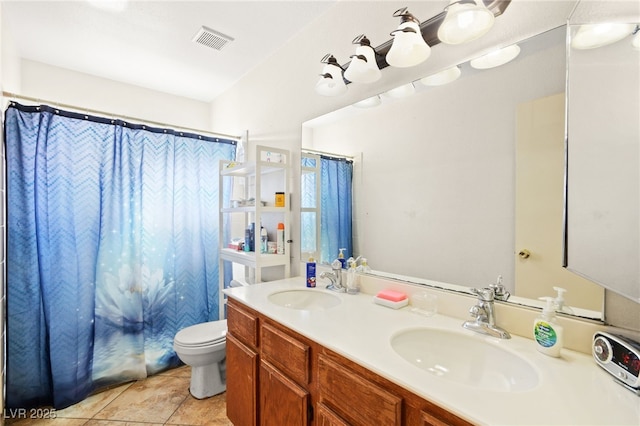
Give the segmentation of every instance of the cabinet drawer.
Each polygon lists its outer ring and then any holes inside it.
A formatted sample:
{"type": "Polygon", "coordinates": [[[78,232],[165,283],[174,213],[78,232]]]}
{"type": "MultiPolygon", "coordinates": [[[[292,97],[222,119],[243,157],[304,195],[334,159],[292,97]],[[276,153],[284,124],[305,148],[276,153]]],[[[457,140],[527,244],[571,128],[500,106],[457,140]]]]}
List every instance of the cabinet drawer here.
{"type": "Polygon", "coordinates": [[[228,332],[245,344],[256,349],[258,346],[258,320],[257,316],[244,310],[230,299],[227,308],[227,320],[228,332]]]}
{"type": "Polygon", "coordinates": [[[302,385],[309,385],[310,377],[310,347],[283,331],[268,324],[262,323],[260,339],[262,357],[270,362],[296,382],[302,385]]]}
{"type": "Polygon", "coordinates": [[[319,357],[318,381],[320,392],[320,401],[333,409],[338,415],[354,425],[371,425],[373,420],[375,424],[386,425],[401,425],[402,399],[371,382],[355,374],[350,370],[336,363],[322,354],[319,357]]]}

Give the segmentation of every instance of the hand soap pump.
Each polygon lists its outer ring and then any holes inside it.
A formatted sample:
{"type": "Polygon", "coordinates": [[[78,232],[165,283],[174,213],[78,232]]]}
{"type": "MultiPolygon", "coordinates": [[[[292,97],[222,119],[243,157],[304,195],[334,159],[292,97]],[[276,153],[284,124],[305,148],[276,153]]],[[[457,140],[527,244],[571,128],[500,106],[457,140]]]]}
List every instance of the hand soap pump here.
{"type": "Polygon", "coordinates": [[[565,302],[564,295],[567,291],[566,289],[560,287],[554,286],[553,289],[558,293],[554,301],[555,305],[556,312],[566,313],[570,314],[574,314],[573,309],[568,306],[565,306],[565,302]]]}
{"type": "Polygon", "coordinates": [[[546,304],[542,311],[542,315],[534,320],[533,331],[533,337],[536,343],[536,347],[538,351],[546,355],[554,357],[559,357],[563,344],[563,327],[556,322],[556,318],[554,298],[550,297],[541,297],[540,300],[545,300],[546,304]]]}
{"type": "Polygon", "coordinates": [[[340,247],[339,252],[337,259],[340,261],[342,269],[345,269],[346,267],[346,258],[345,260],[343,251],[347,249],[345,248],[341,248],[340,247]]]}

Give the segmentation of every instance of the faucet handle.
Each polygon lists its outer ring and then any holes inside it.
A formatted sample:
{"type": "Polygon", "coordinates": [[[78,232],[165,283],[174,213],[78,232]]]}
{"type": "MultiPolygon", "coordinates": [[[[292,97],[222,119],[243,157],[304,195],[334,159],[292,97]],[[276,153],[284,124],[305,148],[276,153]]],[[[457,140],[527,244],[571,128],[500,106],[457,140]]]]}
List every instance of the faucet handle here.
{"type": "Polygon", "coordinates": [[[507,291],[506,287],[502,284],[503,278],[500,274],[497,279],[495,284],[490,284],[489,287],[493,289],[494,293],[495,299],[505,301],[510,297],[510,293],[507,291]]]}
{"type": "Polygon", "coordinates": [[[495,297],[495,293],[493,288],[489,287],[485,288],[471,288],[471,292],[476,295],[477,295],[479,299],[486,302],[490,302],[494,300],[495,297]]]}
{"type": "Polygon", "coordinates": [[[483,315],[485,314],[484,309],[478,305],[473,305],[469,310],[469,314],[474,318],[478,318],[483,315]]]}

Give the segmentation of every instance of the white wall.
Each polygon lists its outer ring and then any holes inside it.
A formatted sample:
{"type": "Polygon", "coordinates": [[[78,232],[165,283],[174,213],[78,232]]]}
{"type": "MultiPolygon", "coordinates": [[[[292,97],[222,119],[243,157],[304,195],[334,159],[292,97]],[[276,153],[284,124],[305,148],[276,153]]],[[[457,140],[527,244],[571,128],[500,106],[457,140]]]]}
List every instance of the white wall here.
{"type": "Polygon", "coordinates": [[[41,63],[28,60],[21,60],[21,82],[18,94],[36,98],[114,114],[118,117],[132,117],[162,123],[166,123],[168,127],[176,126],[206,130],[210,128],[209,107],[207,103],[151,90],[41,63]]]}

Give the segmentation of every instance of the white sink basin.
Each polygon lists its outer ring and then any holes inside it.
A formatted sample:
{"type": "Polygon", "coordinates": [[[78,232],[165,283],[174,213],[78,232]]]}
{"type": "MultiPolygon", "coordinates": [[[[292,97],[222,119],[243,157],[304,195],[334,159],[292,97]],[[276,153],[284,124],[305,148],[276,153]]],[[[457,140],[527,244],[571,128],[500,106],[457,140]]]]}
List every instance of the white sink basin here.
{"type": "Polygon", "coordinates": [[[277,305],[293,309],[302,310],[317,310],[328,309],[337,306],[341,303],[341,299],[337,296],[333,294],[316,290],[304,290],[289,290],[273,293],[268,296],[269,301],[277,305]]]}
{"type": "Polygon", "coordinates": [[[423,370],[445,379],[482,390],[505,392],[524,391],[532,389],[538,385],[539,379],[536,370],[526,361],[516,354],[504,349],[480,336],[470,336],[461,332],[423,328],[402,331],[391,338],[391,345],[395,352],[408,362],[423,370]]]}

